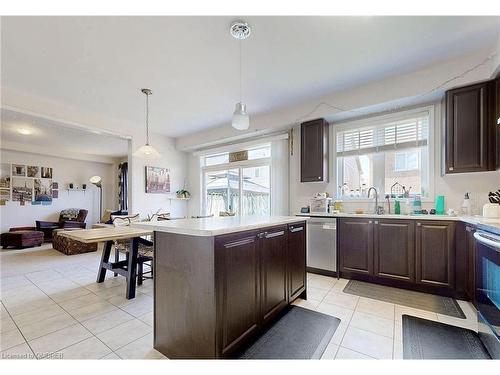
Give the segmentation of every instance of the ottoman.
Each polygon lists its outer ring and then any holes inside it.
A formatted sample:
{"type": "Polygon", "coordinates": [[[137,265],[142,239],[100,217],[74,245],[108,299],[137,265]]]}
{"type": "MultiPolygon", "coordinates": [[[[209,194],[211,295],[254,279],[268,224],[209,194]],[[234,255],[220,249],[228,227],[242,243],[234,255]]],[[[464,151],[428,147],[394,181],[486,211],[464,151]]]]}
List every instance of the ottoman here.
{"type": "Polygon", "coordinates": [[[73,240],[67,237],[59,234],[65,231],[81,230],[81,229],[57,229],[53,231],[52,244],[53,249],[67,255],[72,255],[98,251],[97,250],[97,243],[85,243],[73,240]]]}
{"type": "Polygon", "coordinates": [[[44,241],[44,233],[40,231],[11,228],[9,232],[2,233],[0,239],[1,244],[4,249],[10,246],[17,248],[25,248],[29,247],[40,246],[44,241]]]}

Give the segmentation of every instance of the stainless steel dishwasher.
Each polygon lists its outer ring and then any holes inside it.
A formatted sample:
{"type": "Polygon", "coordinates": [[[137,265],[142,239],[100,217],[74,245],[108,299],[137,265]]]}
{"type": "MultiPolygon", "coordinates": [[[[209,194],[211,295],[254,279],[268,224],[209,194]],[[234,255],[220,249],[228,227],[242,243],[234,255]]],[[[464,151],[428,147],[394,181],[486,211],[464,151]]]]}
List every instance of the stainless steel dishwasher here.
{"type": "Polygon", "coordinates": [[[317,271],[327,271],[323,273],[333,276],[337,269],[336,238],[336,219],[329,217],[311,217],[307,222],[307,266],[312,272],[317,271]]]}

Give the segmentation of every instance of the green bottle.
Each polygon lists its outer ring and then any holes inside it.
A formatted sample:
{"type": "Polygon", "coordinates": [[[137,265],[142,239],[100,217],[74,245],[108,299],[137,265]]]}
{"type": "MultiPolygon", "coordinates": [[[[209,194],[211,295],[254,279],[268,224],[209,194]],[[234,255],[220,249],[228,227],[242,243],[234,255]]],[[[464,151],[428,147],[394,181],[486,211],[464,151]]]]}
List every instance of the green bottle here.
{"type": "Polygon", "coordinates": [[[401,212],[400,208],[400,204],[399,200],[396,200],[395,203],[394,210],[395,214],[398,214],[398,216],[401,212]]]}
{"type": "Polygon", "coordinates": [[[444,215],[445,207],[445,197],[442,195],[440,195],[436,197],[436,204],[435,209],[436,211],[436,215],[444,215]]]}

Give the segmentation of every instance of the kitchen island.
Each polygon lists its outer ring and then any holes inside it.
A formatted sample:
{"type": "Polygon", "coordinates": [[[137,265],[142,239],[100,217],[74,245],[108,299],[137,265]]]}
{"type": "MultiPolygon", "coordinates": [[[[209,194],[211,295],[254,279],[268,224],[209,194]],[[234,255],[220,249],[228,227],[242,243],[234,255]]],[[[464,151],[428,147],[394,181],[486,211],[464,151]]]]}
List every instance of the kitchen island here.
{"type": "Polygon", "coordinates": [[[154,231],[154,348],[169,358],[189,359],[230,358],[247,343],[258,336],[266,326],[273,322],[297,297],[306,298],[306,219],[289,216],[269,216],[265,217],[230,217],[176,220],[133,224],[136,226],[154,231]]]}

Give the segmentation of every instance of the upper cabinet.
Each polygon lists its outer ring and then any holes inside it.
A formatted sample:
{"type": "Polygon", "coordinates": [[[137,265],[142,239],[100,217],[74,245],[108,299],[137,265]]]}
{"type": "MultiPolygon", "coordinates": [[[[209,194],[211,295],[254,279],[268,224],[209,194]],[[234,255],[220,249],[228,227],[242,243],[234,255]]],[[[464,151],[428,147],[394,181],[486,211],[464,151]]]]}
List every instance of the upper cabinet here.
{"type": "Polygon", "coordinates": [[[446,141],[445,168],[445,174],[456,173],[486,171],[495,170],[496,164],[496,130],[495,81],[490,81],[446,91],[446,120],[445,137],[446,141]]]}
{"type": "Polygon", "coordinates": [[[328,123],[323,119],[316,119],[301,124],[301,182],[328,182],[328,123]]]}

